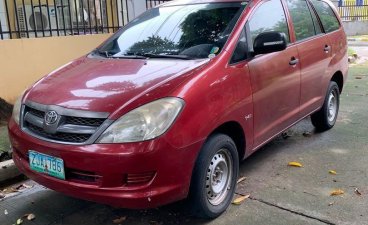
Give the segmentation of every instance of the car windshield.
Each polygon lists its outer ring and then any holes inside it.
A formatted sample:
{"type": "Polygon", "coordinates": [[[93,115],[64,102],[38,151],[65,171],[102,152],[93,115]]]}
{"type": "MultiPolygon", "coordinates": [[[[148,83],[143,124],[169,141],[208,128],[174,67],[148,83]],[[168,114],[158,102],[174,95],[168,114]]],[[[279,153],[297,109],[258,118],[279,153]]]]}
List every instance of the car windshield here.
{"type": "Polygon", "coordinates": [[[182,59],[205,58],[211,58],[220,52],[227,40],[246,5],[245,1],[235,3],[215,3],[184,5],[165,6],[151,9],[141,15],[119,31],[99,48],[94,52],[106,57],[129,58],[175,58],[182,59]]]}

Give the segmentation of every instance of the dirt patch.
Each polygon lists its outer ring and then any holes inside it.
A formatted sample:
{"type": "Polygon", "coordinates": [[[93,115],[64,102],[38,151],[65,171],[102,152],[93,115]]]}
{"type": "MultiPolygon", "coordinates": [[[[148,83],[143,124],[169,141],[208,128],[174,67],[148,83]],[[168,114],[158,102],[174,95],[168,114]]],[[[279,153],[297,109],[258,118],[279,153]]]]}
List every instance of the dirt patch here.
{"type": "Polygon", "coordinates": [[[1,98],[0,99],[0,124],[6,122],[10,117],[12,112],[13,106],[1,98]]]}

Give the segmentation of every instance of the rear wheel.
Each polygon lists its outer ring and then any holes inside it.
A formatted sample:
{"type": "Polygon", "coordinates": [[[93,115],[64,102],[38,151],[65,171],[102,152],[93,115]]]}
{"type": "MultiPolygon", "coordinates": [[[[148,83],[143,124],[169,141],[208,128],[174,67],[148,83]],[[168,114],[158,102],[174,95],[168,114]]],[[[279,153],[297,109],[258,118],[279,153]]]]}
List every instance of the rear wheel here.
{"type": "Polygon", "coordinates": [[[340,93],[339,88],[336,82],[332,81],[331,81],[329,85],[328,91],[323,105],[321,109],[313,114],[312,113],[311,118],[312,124],[318,129],[316,130],[323,131],[331,129],[334,125],[335,125],[339,109],[339,95],[340,93]]]}
{"type": "Polygon", "coordinates": [[[195,165],[193,173],[190,194],[191,203],[197,216],[204,218],[215,218],[222,214],[227,208],[231,202],[235,191],[236,181],[239,169],[239,161],[237,149],[233,141],[229,136],[222,134],[216,134],[211,136],[210,136],[202,148],[195,165]]]}

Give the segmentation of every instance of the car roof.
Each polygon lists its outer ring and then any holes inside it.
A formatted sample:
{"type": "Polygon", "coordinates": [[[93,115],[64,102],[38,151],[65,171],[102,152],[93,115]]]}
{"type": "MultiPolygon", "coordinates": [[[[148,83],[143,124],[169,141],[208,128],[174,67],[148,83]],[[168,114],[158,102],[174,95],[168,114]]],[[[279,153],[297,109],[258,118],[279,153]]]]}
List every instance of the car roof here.
{"type": "Polygon", "coordinates": [[[173,0],[175,1],[170,1],[160,5],[160,6],[164,6],[181,5],[193,4],[208,3],[214,3],[231,2],[249,2],[249,0],[173,0]]]}

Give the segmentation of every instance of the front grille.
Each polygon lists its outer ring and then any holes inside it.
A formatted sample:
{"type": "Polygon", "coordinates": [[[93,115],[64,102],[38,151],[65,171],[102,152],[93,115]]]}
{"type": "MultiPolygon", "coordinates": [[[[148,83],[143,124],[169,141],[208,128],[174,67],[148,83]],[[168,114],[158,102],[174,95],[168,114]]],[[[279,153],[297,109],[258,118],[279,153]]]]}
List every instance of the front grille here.
{"type": "Polygon", "coordinates": [[[40,118],[44,118],[45,112],[32,108],[28,107],[26,107],[26,111],[27,111],[33,115],[38,117],[40,118]]]}
{"type": "Polygon", "coordinates": [[[66,119],[66,123],[69,124],[79,125],[90,126],[100,126],[105,120],[106,119],[94,118],[89,118],[77,117],[73,117],[67,116],[66,119]]]}
{"type": "Polygon", "coordinates": [[[92,135],[90,134],[79,134],[61,133],[61,132],[54,134],[50,134],[46,132],[41,128],[26,122],[26,127],[34,133],[38,135],[49,139],[66,142],[78,143],[82,143],[88,140],[92,135]]]}
{"type": "Polygon", "coordinates": [[[58,107],[54,107],[56,110],[51,109],[58,114],[58,119],[56,123],[52,124],[46,124],[44,120],[47,110],[46,111],[47,106],[41,105],[37,107],[26,105],[22,114],[23,116],[23,128],[29,133],[34,136],[54,142],[73,143],[78,144],[87,143],[107,119],[107,113],[103,114],[105,118],[101,118],[101,113],[87,112],[85,113],[78,110],[71,110],[58,107]],[[83,117],[83,114],[88,114],[89,117],[83,117]],[[69,116],[62,115],[62,113],[65,113],[69,116]],[[90,117],[92,116],[96,115],[97,118],[90,117]],[[75,115],[75,117],[69,115],[75,115]]]}

